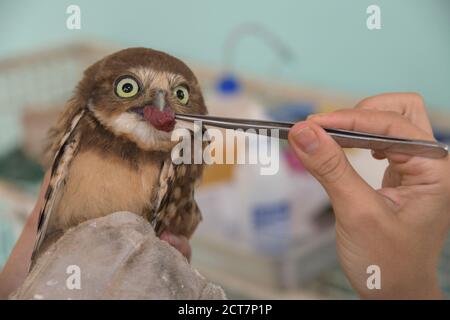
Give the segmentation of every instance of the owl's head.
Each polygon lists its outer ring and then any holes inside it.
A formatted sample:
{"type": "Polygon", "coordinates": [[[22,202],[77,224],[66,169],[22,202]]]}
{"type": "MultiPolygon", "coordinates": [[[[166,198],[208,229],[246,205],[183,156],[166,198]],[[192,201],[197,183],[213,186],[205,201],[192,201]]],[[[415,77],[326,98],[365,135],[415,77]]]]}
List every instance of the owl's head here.
{"type": "Polygon", "coordinates": [[[115,135],[125,137],[135,143],[144,150],[167,151],[174,145],[170,140],[171,134],[176,125],[174,113],[206,114],[207,111],[197,79],[191,70],[181,61],[165,53],[145,48],[129,48],[110,55],[96,63],[85,71],[85,75],[78,87],[77,94],[81,95],[87,106],[99,123],[115,135]]]}

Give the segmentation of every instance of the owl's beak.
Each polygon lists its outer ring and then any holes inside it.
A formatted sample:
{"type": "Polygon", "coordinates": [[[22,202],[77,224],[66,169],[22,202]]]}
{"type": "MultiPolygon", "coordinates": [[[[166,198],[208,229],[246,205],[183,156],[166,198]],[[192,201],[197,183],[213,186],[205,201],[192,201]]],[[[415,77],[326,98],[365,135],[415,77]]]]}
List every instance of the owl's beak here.
{"type": "Polygon", "coordinates": [[[161,90],[157,90],[153,99],[153,105],[161,111],[161,112],[165,110],[164,109],[166,105],[166,101],[165,97],[166,95],[165,91],[161,90]]]}

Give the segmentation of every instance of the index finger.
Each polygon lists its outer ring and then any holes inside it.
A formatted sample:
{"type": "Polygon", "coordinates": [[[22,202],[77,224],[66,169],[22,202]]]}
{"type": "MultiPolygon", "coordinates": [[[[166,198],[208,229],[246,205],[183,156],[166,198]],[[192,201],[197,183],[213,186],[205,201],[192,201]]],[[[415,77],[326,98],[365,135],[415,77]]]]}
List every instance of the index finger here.
{"type": "Polygon", "coordinates": [[[369,97],[362,100],[354,107],[356,108],[369,109],[383,111],[392,111],[398,113],[408,119],[415,125],[427,132],[432,133],[431,125],[428,116],[423,98],[418,93],[385,93],[378,95],[369,97]]]}
{"type": "Polygon", "coordinates": [[[334,112],[314,115],[308,118],[323,127],[363,132],[374,134],[385,135],[403,138],[425,140],[435,140],[432,134],[417,126],[401,115],[395,112],[389,111],[383,111],[368,109],[343,109],[334,112]]]}

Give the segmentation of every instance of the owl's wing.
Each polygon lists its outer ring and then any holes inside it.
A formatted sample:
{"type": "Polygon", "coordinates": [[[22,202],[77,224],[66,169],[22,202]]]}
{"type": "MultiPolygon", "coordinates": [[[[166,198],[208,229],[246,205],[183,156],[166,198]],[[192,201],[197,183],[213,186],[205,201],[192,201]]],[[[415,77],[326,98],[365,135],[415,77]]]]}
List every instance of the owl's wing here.
{"type": "Polygon", "coordinates": [[[163,164],[160,176],[160,182],[155,202],[156,206],[153,212],[151,222],[158,236],[165,230],[178,235],[183,235],[189,238],[195,230],[198,224],[201,220],[201,212],[194,198],[194,191],[202,172],[202,165],[190,165],[184,164],[176,165],[172,163],[171,159],[167,159],[163,164]]]}
{"type": "Polygon", "coordinates": [[[34,261],[41,245],[47,233],[48,224],[54,208],[55,208],[62,195],[66,177],[73,157],[79,146],[80,136],[76,130],[78,124],[86,112],[82,108],[79,113],[75,115],[71,123],[71,124],[62,137],[59,143],[59,147],[56,152],[53,161],[50,180],[45,195],[44,203],[41,209],[38,223],[36,240],[32,255],[32,262],[34,261]]]}
{"type": "Polygon", "coordinates": [[[155,201],[155,207],[151,221],[158,236],[165,230],[178,235],[183,235],[189,238],[195,230],[202,218],[200,210],[195,200],[194,195],[195,188],[199,181],[203,170],[203,165],[199,164],[184,164],[174,165],[170,158],[163,162],[159,180],[159,186],[155,201]]]}
{"type": "MultiPolygon", "coordinates": [[[[155,197],[153,200],[154,207],[149,218],[158,237],[165,230],[177,235],[183,235],[190,238],[202,218],[201,212],[194,198],[195,187],[199,184],[202,175],[204,164],[195,164],[194,157],[194,152],[191,152],[191,164],[174,164],[169,156],[163,163],[161,167],[159,179],[159,186],[155,197]]],[[[191,140],[191,150],[194,150],[194,142],[195,138],[194,131],[190,128],[191,140]]],[[[202,148],[203,150],[210,141],[202,141],[202,148]]],[[[203,137],[207,132],[204,127],[201,128],[203,137]]]]}

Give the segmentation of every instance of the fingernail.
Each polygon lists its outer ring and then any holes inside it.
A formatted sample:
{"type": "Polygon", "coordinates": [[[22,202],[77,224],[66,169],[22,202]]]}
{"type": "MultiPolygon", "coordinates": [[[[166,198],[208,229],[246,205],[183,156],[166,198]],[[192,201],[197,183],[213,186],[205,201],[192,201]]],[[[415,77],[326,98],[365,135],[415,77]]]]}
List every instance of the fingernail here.
{"type": "Polygon", "coordinates": [[[311,128],[307,126],[300,129],[294,134],[294,140],[296,144],[302,151],[306,153],[310,153],[317,149],[319,145],[319,141],[318,137],[315,132],[311,128]]]}
{"type": "Polygon", "coordinates": [[[307,116],[307,120],[311,119],[325,116],[327,113],[324,112],[322,113],[311,114],[307,116]]]}

